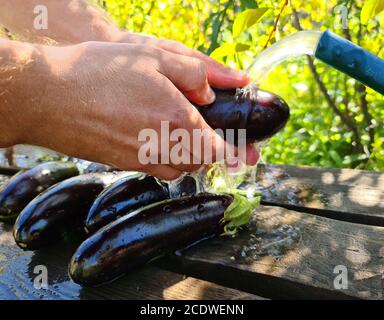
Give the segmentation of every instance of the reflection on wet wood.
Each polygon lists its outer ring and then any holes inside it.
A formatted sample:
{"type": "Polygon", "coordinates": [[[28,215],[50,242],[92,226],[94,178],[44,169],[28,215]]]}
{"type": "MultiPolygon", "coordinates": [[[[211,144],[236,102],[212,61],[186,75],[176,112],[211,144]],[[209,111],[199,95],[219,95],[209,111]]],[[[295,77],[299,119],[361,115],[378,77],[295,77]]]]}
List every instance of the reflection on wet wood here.
{"type": "MultiPolygon", "coordinates": [[[[384,249],[384,227],[365,225],[366,224],[384,225],[384,174],[352,170],[330,170],[311,168],[299,168],[283,166],[260,167],[258,174],[259,185],[263,193],[263,202],[275,205],[262,207],[257,210],[249,229],[242,232],[235,238],[220,237],[206,241],[184,252],[161,259],[155,264],[170,271],[165,271],[155,267],[146,267],[109,285],[94,289],[86,289],[76,285],[67,277],[67,263],[76,246],[63,245],[36,252],[24,252],[15,246],[9,227],[0,224],[0,298],[15,299],[200,299],[256,299],[260,296],[271,298],[360,298],[383,299],[384,249]],[[41,291],[33,289],[34,266],[45,264],[49,271],[49,289],[41,291]],[[346,266],[348,278],[347,289],[335,289],[334,282],[337,275],[334,271],[337,266],[346,266]],[[361,223],[357,224],[338,220],[348,220],[361,223]],[[291,211],[277,205],[296,209],[291,211]],[[318,215],[328,216],[335,219],[324,218],[318,215]],[[179,274],[188,274],[188,279],[179,274]]],[[[10,177],[0,176],[0,187],[10,177]]]]}
{"type": "Polygon", "coordinates": [[[299,167],[272,165],[260,165],[257,174],[257,181],[263,194],[263,204],[283,206],[290,209],[317,214],[335,219],[373,225],[384,226],[384,174],[366,171],[345,169],[341,170],[306,167],[299,167]]]}
{"type": "Polygon", "coordinates": [[[83,288],[70,280],[67,271],[67,266],[72,253],[75,249],[75,245],[69,244],[57,246],[35,252],[24,252],[15,245],[11,232],[11,227],[0,224],[0,299],[112,299],[169,299],[184,300],[188,299],[229,300],[256,300],[263,299],[255,295],[224,287],[202,280],[167,271],[151,266],[145,267],[108,285],[97,288],[83,288]],[[48,273],[48,289],[35,289],[34,280],[38,274],[35,269],[39,265],[47,266],[48,273]]]}
{"type": "Polygon", "coordinates": [[[64,156],[48,149],[40,147],[28,145],[17,145],[10,148],[4,149],[0,148],[0,166],[6,167],[11,166],[9,167],[29,168],[34,166],[38,164],[42,161],[55,160],[63,157],[64,156]]]}
{"type": "Polygon", "coordinates": [[[224,285],[271,298],[302,298],[306,299],[327,298],[358,298],[383,299],[384,243],[384,228],[348,223],[277,207],[262,207],[257,209],[249,229],[243,231],[237,238],[217,238],[201,243],[179,254],[161,260],[157,263],[165,268],[224,285]],[[340,290],[334,287],[335,278],[339,273],[334,273],[336,266],[345,266],[347,271],[347,289],[340,290]]]}

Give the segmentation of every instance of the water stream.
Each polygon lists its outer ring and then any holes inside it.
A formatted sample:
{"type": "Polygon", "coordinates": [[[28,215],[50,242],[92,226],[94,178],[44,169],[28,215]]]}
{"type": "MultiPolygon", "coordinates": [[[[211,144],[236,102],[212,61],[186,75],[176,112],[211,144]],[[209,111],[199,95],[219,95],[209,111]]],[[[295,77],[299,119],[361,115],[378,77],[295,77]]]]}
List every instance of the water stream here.
{"type": "Polygon", "coordinates": [[[260,85],[268,75],[275,67],[289,58],[292,57],[304,55],[309,55],[314,56],[321,36],[323,33],[319,31],[301,31],[289,36],[288,36],[277,42],[259,54],[247,69],[253,80],[253,83],[260,85]]]}

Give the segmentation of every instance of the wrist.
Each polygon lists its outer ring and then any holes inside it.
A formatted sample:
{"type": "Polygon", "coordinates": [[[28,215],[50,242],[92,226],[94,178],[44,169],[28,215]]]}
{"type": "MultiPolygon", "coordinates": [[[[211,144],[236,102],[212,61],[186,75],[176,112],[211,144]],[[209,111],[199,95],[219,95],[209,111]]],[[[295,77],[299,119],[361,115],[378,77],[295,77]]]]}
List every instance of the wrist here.
{"type": "Polygon", "coordinates": [[[38,49],[32,45],[20,42],[4,40],[0,40],[0,86],[1,90],[0,99],[0,147],[5,147],[25,142],[24,141],[30,123],[26,119],[28,108],[33,108],[40,93],[36,91],[36,87],[39,83],[39,79],[35,75],[41,60],[41,55],[38,49]]]}

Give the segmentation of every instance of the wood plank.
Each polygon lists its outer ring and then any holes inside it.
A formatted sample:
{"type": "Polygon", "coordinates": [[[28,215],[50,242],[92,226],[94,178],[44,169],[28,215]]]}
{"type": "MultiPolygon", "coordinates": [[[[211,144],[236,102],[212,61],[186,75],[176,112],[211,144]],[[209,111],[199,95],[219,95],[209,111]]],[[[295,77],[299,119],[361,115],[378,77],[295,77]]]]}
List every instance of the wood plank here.
{"type": "Polygon", "coordinates": [[[203,242],[185,251],[158,261],[158,266],[175,271],[270,298],[285,299],[289,298],[310,299],[334,298],[341,299],[359,298],[366,299],[383,299],[384,245],[384,228],[355,224],[288,210],[284,208],[267,206],[257,209],[248,230],[244,230],[235,238],[220,237],[203,242]],[[348,288],[340,291],[333,286],[336,275],[333,269],[339,265],[347,267],[348,288]]]}
{"type": "Polygon", "coordinates": [[[76,299],[138,299],[195,300],[199,299],[216,300],[256,300],[263,299],[255,295],[228,288],[205,281],[160,269],[152,266],[147,266],[128,276],[122,278],[110,284],[96,288],[83,288],[70,280],[66,270],[70,257],[76,247],[71,244],[62,245],[35,252],[26,252],[16,247],[12,237],[10,227],[0,224],[0,299],[76,299]],[[48,272],[48,288],[38,290],[34,288],[33,282],[36,276],[33,269],[39,265],[46,265],[48,272]]]}
{"type": "Polygon", "coordinates": [[[341,220],[371,225],[384,226],[384,174],[366,171],[345,169],[341,170],[335,169],[325,169],[310,167],[298,167],[275,165],[262,165],[258,166],[257,182],[263,194],[263,204],[281,206],[298,211],[306,212],[341,220]]]}
{"type": "MultiPolygon", "coordinates": [[[[15,174],[21,170],[21,168],[16,167],[4,166],[0,166],[0,175],[11,176],[15,174]]],[[[1,185],[1,181],[0,179],[0,183],[1,185]]]]}

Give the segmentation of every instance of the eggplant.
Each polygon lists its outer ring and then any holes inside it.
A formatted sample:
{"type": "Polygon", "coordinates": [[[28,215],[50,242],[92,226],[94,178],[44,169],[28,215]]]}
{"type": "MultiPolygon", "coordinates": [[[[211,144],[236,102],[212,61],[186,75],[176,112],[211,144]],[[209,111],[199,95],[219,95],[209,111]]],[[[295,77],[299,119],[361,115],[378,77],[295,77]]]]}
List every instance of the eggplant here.
{"type": "Polygon", "coordinates": [[[109,282],[160,256],[188,246],[200,240],[223,233],[225,224],[223,215],[235,198],[231,195],[199,194],[201,195],[182,197],[177,199],[167,200],[144,207],[120,218],[101,229],[83,242],[76,251],[69,264],[69,274],[73,281],[84,286],[94,286],[109,282]]]}
{"type": "MultiPolygon", "coordinates": [[[[290,111],[286,102],[280,97],[268,91],[261,90],[254,86],[250,86],[246,88],[230,89],[213,89],[216,94],[216,98],[215,102],[207,106],[196,106],[196,107],[208,124],[214,129],[221,129],[225,132],[226,129],[234,129],[234,145],[238,140],[237,130],[246,128],[247,143],[251,143],[264,140],[274,135],[284,127],[290,116],[290,111]]],[[[228,138],[225,134],[224,138],[228,138]]]]}
{"type": "Polygon", "coordinates": [[[121,171],[120,169],[107,165],[100,163],[92,162],[94,163],[89,164],[87,168],[86,168],[84,172],[85,174],[90,173],[97,173],[108,172],[121,171]]]}
{"type": "Polygon", "coordinates": [[[142,176],[130,176],[117,181],[103,191],[96,199],[91,207],[85,220],[85,228],[88,233],[92,233],[123,215],[146,205],[168,199],[168,190],[166,186],[159,183],[154,177],[141,175],[142,176]]]}
{"type": "Polygon", "coordinates": [[[70,162],[46,162],[28,170],[22,171],[11,178],[0,194],[0,220],[9,221],[14,221],[19,213],[24,209],[26,205],[40,193],[56,183],[79,174],[79,172],[75,164],[70,162]]]}
{"type": "MultiPolygon", "coordinates": [[[[102,227],[124,215],[147,205],[171,198],[170,189],[167,183],[162,183],[152,176],[138,175],[124,178],[114,183],[103,191],[96,199],[91,208],[85,220],[85,228],[88,233],[93,233],[102,227]]],[[[177,197],[196,194],[196,182],[194,178],[189,176],[185,176],[172,187],[172,197],[177,197]]]]}
{"type": "Polygon", "coordinates": [[[127,172],[122,172],[118,173],[92,173],[70,178],[55,185],[43,192],[27,205],[16,220],[13,231],[14,238],[18,246],[26,250],[35,250],[52,243],[59,239],[63,229],[69,225],[80,225],[96,197],[103,189],[112,183],[128,174],[127,172]]]}

